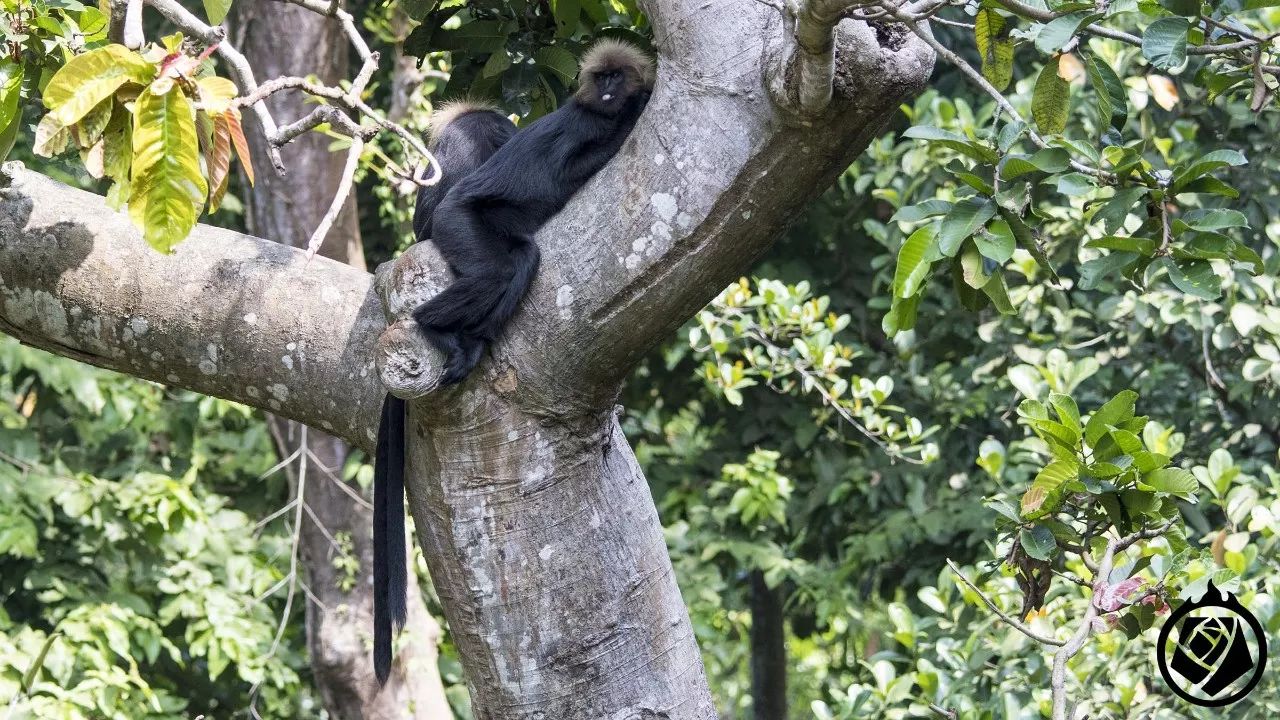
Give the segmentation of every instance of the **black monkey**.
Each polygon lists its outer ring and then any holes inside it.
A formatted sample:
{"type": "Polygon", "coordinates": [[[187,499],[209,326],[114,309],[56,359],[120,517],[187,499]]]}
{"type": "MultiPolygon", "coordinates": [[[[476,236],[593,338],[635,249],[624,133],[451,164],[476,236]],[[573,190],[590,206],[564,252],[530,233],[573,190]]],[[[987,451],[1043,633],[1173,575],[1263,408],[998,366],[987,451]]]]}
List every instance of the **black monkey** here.
{"type": "Polygon", "coordinates": [[[447,356],[440,384],[449,386],[465,378],[515,311],[537,269],[540,253],[532,238],[538,229],[564,206],[571,196],[616,154],[646,104],[652,84],[652,63],[637,47],[615,40],[602,40],[586,53],[580,66],[580,88],[564,106],[519,131],[476,171],[459,180],[444,196],[434,214],[431,237],[453,270],[456,279],[449,287],[413,311],[414,318],[429,341],[447,356]]]}
{"type": "MultiPolygon", "coordinates": [[[[389,675],[392,656],[393,625],[401,628],[407,620],[406,595],[407,575],[404,536],[404,437],[405,401],[387,394],[382,410],[375,461],[374,502],[374,657],[375,673],[380,683],[385,683],[389,675]]],[[[447,104],[432,116],[430,146],[443,172],[439,183],[419,190],[413,218],[415,237],[420,240],[431,235],[433,214],[443,197],[462,179],[477,169],[516,133],[515,125],[493,106],[468,102],[447,104]]]]}
{"type": "MultiPolygon", "coordinates": [[[[465,104],[450,106],[433,119],[433,146],[444,173],[441,183],[419,191],[413,224],[417,241],[429,237],[437,246],[455,275],[454,284],[413,311],[414,318],[427,339],[447,356],[440,385],[456,384],[467,376],[516,309],[537,269],[540,255],[532,236],[619,150],[647,103],[653,83],[653,63],[639,48],[616,40],[601,40],[585,54],[579,71],[580,88],[563,107],[516,132],[508,120],[491,108],[465,104]]],[[[406,583],[404,533],[404,401],[388,395],[383,405],[375,464],[374,555],[375,614],[374,665],[379,682],[384,683],[390,672],[392,625],[404,625],[406,583]]]]}

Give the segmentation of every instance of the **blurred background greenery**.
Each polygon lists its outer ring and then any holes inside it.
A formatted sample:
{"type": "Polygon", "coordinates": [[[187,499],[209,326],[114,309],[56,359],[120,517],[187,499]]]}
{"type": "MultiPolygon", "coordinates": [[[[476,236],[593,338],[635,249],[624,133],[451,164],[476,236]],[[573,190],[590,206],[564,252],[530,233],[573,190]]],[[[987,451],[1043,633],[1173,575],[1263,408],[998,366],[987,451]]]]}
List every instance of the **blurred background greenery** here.
{"type": "MultiPolygon", "coordinates": [[[[717,701],[725,718],[749,717],[755,701],[784,702],[792,718],[1048,718],[1052,650],[1001,623],[945,563],[950,558],[1000,608],[1046,636],[1078,626],[1090,601],[1089,574],[1074,546],[1105,507],[1102,495],[1122,497],[1120,529],[1162,528],[1126,554],[1108,584],[1140,577],[1146,590],[1112,613],[1071,664],[1073,700],[1092,718],[1280,717],[1280,677],[1273,664],[1249,701],[1225,710],[1196,710],[1172,697],[1153,669],[1157,606],[1202,592],[1209,578],[1238,594],[1270,631],[1272,658],[1280,654],[1280,534],[1279,407],[1280,341],[1277,113],[1253,110],[1249,93],[1221,91],[1198,65],[1160,71],[1132,47],[1094,38],[1088,45],[1122,79],[1128,122],[1111,146],[1128,148],[1150,166],[1183,167],[1211,150],[1236,149],[1250,162],[1217,175],[1240,196],[1196,198],[1174,212],[1238,211],[1217,229],[1259,255],[1261,269],[1206,257],[1220,290],[1204,293],[1111,263],[1097,211],[1118,192],[1058,168],[1023,182],[1037,245],[932,276],[918,292],[915,326],[886,334],[905,239],[940,215],[921,204],[972,198],[973,154],[953,144],[903,136],[908,127],[938,128],[977,143],[996,138],[995,104],[952,66],[940,62],[929,90],[901,108],[883,134],[794,225],[762,262],[638,367],[624,390],[625,428],[649,479],[717,701]],[[1135,437],[1195,481],[1178,487],[1068,487],[1074,500],[1039,518],[1025,495],[1056,457],[1027,398],[1053,407],[1065,397],[1087,415],[1127,388],[1138,393],[1135,437]],[[1001,274],[1008,300],[973,298],[963,273],[1001,274]]],[[[286,615],[280,584],[289,571],[288,491],[260,413],[237,405],[120,376],[0,340],[0,707],[49,718],[322,717],[309,674],[301,607],[286,615]]],[[[432,2],[349,2],[378,48],[423,56],[427,73],[413,89],[404,123],[422,132],[434,102],[461,94],[488,95],[526,122],[554,108],[571,86],[575,56],[602,32],[646,38],[644,16],[627,0],[432,2]]],[[[395,144],[378,140],[365,153],[358,186],[361,226],[371,267],[407,246],[411,204],[385,167],[403,160],[395,144]]],[[[1098,143],[1098,98],[1083,77],[1072,77],[1067,137],[1085,145],[1098,143]]],[[[1047,54],[1019,43],[1006,96],[1028,115],[1047,54]]],[[[9,156],[67,182],[104,191],[73,156],[35,157],[25,131],[9,156]]],[[[458,717],[469,716],[457,658],[446,637],[441,665],[458,717]]],[[[213,223],[242,227],[244,177],[235,176],[213,223]]],[[[981,65],[971,28],[934,24],[940,41],[981,65]]],[[[390,104],[393,81],[384,63],[368,98],[374,107],[390,104]]],[[[1148,221],[1139,201],[1115,224],[1136,237],[1148,221]]],[[[1163,10],[1151,4],[1114,19],[1119,27],[1138,27],[1163,10]]],[[[1280,12],[1261,5],[1247,18],[1253,28],[1276,27],[1280,12]]],[[[355,455],[344,479],[367,485],[368,459],[355,455]]],[[[34,127],[42,112],[32,101],[19,121],[34,127]]],[[[953,7],[958,22],[974,22],[972,4],[953,7]]]]}

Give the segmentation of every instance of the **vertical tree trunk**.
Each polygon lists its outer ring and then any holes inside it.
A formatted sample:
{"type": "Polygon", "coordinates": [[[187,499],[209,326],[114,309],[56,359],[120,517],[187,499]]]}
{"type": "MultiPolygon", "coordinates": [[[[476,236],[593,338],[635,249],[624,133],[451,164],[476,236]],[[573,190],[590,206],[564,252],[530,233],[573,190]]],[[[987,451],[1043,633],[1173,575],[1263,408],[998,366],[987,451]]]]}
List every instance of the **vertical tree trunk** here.
{"type": "Polygon", "coordinates": [[[761,571],[751,571],[749,581],[749,598],[751,617],[750,650],[751,680],[754,720],[787,720],[787,681],[788,663],[785,642],[785,625],[782,596],[779,588],[769,588],[761,571]]]}
{"type": "MultiPolygon", "coordinates": [[[[316,684],[329,713],[338,718],[445,720],[451,716],[436,663],[440,626],[428,612],[415,583],[410,583],[408,624],[401,638],[393,674],[385,687],[378,690],[371,663],[372,597],[371,504],[358,497],[358,488],[344,487],[341,472],[349,449],[345,442],[314,428],[307,429],[308,473],[302,493],[308,510],[303,516],[300,553],[310,591],[325,607],[307,602],[308,642],[316,684]],[[334,566],[337,535],[351,538],[349,550],[359,561],[359,574],[349,591],[343,590],[344,572],[334,566]]],[[[249,201],[249,226],[256,235],[295,246],[303,246],[331,201],[342,169],[343,156],[328,151],[329,139],[314,132],[303,136],[281,150],[289,173],[284,179],[274,174],[265,155],[261,133],[250,132],[257,182],[249,201]]],[[[348,44],[338,25],[301,8],[280,3],[239,4],[240,46],[260,77],[315,74],[328,85],[348,76],[348,44]]],[[[350,197],[328,235],[319,254],[365,268],[354,197],[350,197]]],[[[273,435],[283,458],[293,454],[303,438],[301,424],[270,415],[273,435]]],[[[274,115],[282,122],[302,116],[309,109],[299,94],[279,94],[271,100],[274,115]]],[[[298,463],[290,464],[292,487],[299,493],[298,463]]],[[[306,347],[298,347],[291,362],[306,362],[306,347]]]]}

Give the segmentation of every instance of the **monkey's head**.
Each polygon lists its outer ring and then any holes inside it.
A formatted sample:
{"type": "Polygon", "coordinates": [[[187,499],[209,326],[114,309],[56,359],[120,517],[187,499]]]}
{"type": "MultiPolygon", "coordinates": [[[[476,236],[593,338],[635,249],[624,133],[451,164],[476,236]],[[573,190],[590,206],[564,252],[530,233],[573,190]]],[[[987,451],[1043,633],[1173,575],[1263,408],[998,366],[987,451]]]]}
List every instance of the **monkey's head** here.
{"type": "Polygon", "coordinates": [[[653,65],[651,59],[639,48],[629,43],[615,39],[605,39],[598,42],[584,55],[580,67],[579,78],[580,86],[574,96],[579,103],[596,112],[607,115],[616,115],[629,106],[635,99],[644,97],[651,91],[653,83],[653,65]]]}

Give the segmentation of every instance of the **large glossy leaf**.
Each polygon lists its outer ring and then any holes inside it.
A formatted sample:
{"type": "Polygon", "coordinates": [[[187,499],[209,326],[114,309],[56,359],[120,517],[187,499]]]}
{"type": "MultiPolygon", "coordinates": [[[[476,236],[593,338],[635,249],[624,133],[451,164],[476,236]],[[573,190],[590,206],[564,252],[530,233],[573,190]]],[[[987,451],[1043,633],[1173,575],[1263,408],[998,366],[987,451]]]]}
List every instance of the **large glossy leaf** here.
{"type": "Polygon", "coordinates": [[[1134,417],[1134,411],[1138,394],[1131,390],[1125,390],[1118,394],[1093,413],[1085,426],[1084,435],[1086,442],[1091,446],[1095,446],[1108,430],[1108,426],[1116,426],[1134,417]]]}
{"type": "Polygon", "coordinates": [[[1191,21],[1182,17],[1167,17],[1156,20],[1144,31],[1142,39],[1142,54],[1154,66],[1163,70],[1178,68],[1186,61],[1188,36],[1191,21]]]}
{"type": "Polygon", "coordinates": [[[1098,19],[1100,15],[1091,11],[1083,10],[1066,14],[1054,19],[1041,28],[1040,32],[1035,41],[1036,48],[1042,52],[1047,54],[1059,52],[1076,34],[1080,26],[1098,19]]]}
{"type": "Polygon", "coordinates": [[[75,57],[60,69],[50,80],[43,93],[44,102],[56,121],[63,126],[72,125],[126,83],[148,84],[155,75],[156,67],[138,54],[121,45],[109,45],[75,57]]]}
{"type": "Polygon", "coordinates": [[[200,169],[198,144],[192,104],[178,86],[172,86],[169,92],[157,95],[148,88],[136,101],[133,135],[132,189],[129,201],[130,214],[136,224],[142,228],[145,240],[159,251],[168,252],[191,231],[202,208],[207,189],[200,169]]]}
{"type": "Polygon", "coordinates": [[[949,257],[954,256],[960,248],[962,241],[969,237],[994,216],[997,210],[995,202],[986,198],[972,197],[955,204],[942,221],[938,236],[938,247],[943,255],[949,257]]]}
{"type": "Polygon", "coordinates": [[[893,284],[894,295],[898,298],[908,298],[918,294],[937,256],[935,232],[932,225],[926,225],[913,233],[904,243],[899,252],[893,284]]]}
{"type": "Polygon", "coordinates": [[[1091,55],[1086,62],[1087,75],[1097,97],[1099,125],[1103,127],[1108,126],[1117,130],[1122,130],[1127,120],[1128,112],[1127,91],[1120,79],[1108,64],[1091,55]]]}

